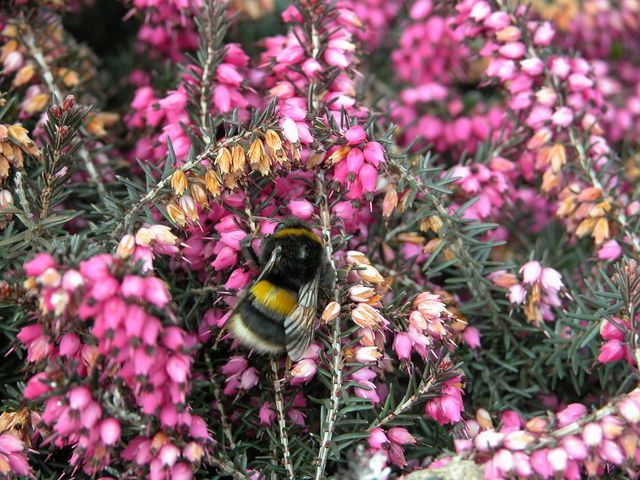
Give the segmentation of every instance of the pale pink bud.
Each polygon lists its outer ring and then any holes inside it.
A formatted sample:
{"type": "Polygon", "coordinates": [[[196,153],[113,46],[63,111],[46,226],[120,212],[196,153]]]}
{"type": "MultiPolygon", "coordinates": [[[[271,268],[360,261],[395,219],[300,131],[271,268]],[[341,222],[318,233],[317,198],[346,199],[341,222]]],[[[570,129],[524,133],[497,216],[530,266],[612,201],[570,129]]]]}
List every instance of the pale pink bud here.
{"type": "Polygon", "coordinates": [[[100,436],[104,444],[109,445],[115,445],[119,441],[120,437],[121,430],[119,422],[114,418],[107,418],[100,423],[100,436]]]}
{"type": "Polygon", "coordinates": [[[479,348],[481,344],[480,337],[480,333],[478,329],[474,327],[467,327],[463,332],[462,337],[463,341],[473,349],[479,348]]]}
{"type": "Polygon", "coordinates": [[[388,442],[387,436],[382,428],[373,428],[369,433],[368,443],[370,447],[376,450],[382,448],[382,446],[388,442]]]}
{"type": "Polygon", "coordinates": [[[536,129],[551,118],[552,114],[551,109],[542,105],[535,105],[532,109],[526,121],[527,125],[532,128],[536,129]]]}
{"type": "Polygon", "coordinates": [[[521,70],[531,76],[536,76],[541,74],[544,70],[544,64],[541,59],[536,57],[531,57],[533,58],[528,58],[520,61],[521,70]]]}
{"type": "Polygon", "coordinates": [[[322,314],[321,319],[323,323],[328,323],[334,320],[339,315],[341,308],[340,304],[334,301],[332,301],[326,306],[322,314]]]}
{"type": "Polygon", "coordinates": [[[366,141],[367,137],[366,133],[362,126],[356,125],[351,127],[345,131],[344,136],[347,141],[347,145],[356,145],[365,141],[366,141]]]}
{"type": "Polygon", "coordinates": [[[566,127],[572,123],[574,117],[573,112],[569,107],[560,107],[555,111],[551,117],[552,123],[557,126],[566,127]]]}
{"type": "Polygon", "coordinates": [[[526,48],[524,44],[520,42],[514,42],[503,45],[499,50],[500,54],[507,58],[516,60],[522,58],[524,55],[526,48]]]}
{"type": "Polygon", "coordinates": [[[296,363],[291,370],[291,384],[295,384],[306,383],[313,378],[317,370],[316,362],[312,359],[308,358],[304,358],[296,363]]]}
{"type": "Polygon", "coordinates": [[[135,237],[130,234],[125,234],[122,238],[118,244],[117,249],[117,254],[122,258],[127,258],[132,255],[135,249],[135,237]]]}
{"type": "Polygon", "coordinates": [[[212,267],[219,271],[234,265],[237,263],[238,257],[237,251],[230,247],[225,245],[220,250],[213,262],[211,264],[212,267]]]}
{"type": "Polygon", "coordinates": [[[538,27],[534,35],[534,44],[538,46],[548,46],[551,42],[555,34],[555,29],[549,21],[545,21],[538,27]]]}
{"type": "Polygon", "coordinates": [[[341,68],[345,68],[349,66],[349,61],[344,52],[338,49],[330,47],[326,49],[324,55],[324,59],[328,65],[332,66],[336,66],[341,68]]]}
{"type": "Polygon", "coordinates": [[[536,98],[538,102],[542,105],[549,107],[554,106],[557,100],[557,96],[556,92],[552,89],[548,87],[544,87],[536,92],[536,98]]]}
{"type": "Polygon", "coordinates": [[[75,355],[78,351],[81,344],[80,340],[76,334],[69,333],[62,336],[60,340],[59,350],[60,356],[71,356],[75,355]]]}
{"type": "Polygon", "coordinates": [[[470,17],[477,22],[480,22],[490,15],[492,11],[491,7],[488,2],[484,1],[479,1],[474,4],[472,8],[470,13],[470,17]]]}
{"type": "Polygon", "coordinates": [[[168,476],[171,480],[192,480],[193,474],[190,466],[184,462],[179,462],[172,466],[170,473],[168,476]]]}
{"type": "Polygon", "coordinates": [[[82,386],[71,389],[68,393],[68,399],[70,408],[77,410],[82,409],[87,406],[92,399],[91,393],[88,388],[82,386]]]}
{"type": "Polygon", "coordinates": [[[95,300],[99,301],[103,301],[112,296],[116,294],[118,289],[119,285],[116,279],[110,276],[106,276],[101,278],[96,281],[91,290],[91,295],[95,300]]]}
{"type": "Polygon", "coordinates": [[[192,462],[198,462],[202,457],[204,452],[201,446],[197,442],[193,441],[187,444],[183,449],[183,456],[192,462]]]}
{"type": "Polygon", "coordinates": [[[170,298],[167,286],[162,280],[156,277],[146,277],[144,280],[145,284],[144,299],[150,303],[159,307],[163,307],[169,302],[170,298]]]}
{"type": "Polygon", "coordinates": [[[363,190],[365,192],[374,192],[376,189],[376,185],[378,177],[378,173],[376,168],[372,165],[366,162],[361,168],[358,174],[358,178],[362,184],[363,190]]]}
{"type": "Polygon", "coordinates": [[[29,379],[23,393],[24,397],[28,399],[35,399],[49,392],[51,389],[48,377],[45,372],[40,372],[29,379]]]}
{"type": "Polygon", "coordinates": [[[554,470],[558,472],[564,472],[567,467],[567,463],[568,459],[567,454],[562,448],[554,448],[549,451],[547,457],[549,463],[554,470]]]}
{"type": "Polygon", "coordinates": [[[299,140],[299,135],[297,126],[294,120],[288,117],[285,117],[281,120],[280,125],[283,130],[282,132],[285,138],[295,145],[299,140]]]}
{"type": "Polygon", "coordinates": [[[400,332],[395,335],[393,347],[400,360],[408,359],[411,357],[412,343],[408,333],[404,332],[400,332]]]}
{"type": "Polygon", "coordinates": [[[226,85],[220,85],[216,86],[213,92],[213,103],[217,108],[220,112],[225,113],[231,110],[231,95],[229,89],[226,85]]]}
{"type": "Polygon", "coordinates": [[[37,278],[38,283],[45,287],[57,287],[60,283],[62,277],[56,268],[51,267],[47,269],[41,274],[37,278]]]}
{"type": "Polygon", "coordinates": [[[587,447],[581,438],[574,435],[571,435],[566,437],[561,440],[562,447],[566,452],[569,457],[575,460],[582,460],[587,459],[588,453],[587,447]]]}
{"type": "Polygon", "coordinates": [[[592,87],[593,87],[593,81],[585,75],[581,73],[574,73],[569,76],[568,81],[568,86],[571,91],[583,91],[592,87]]]}
{"type": "Polygon", "coordinates": [[[506,449],[500,449],[494,456],[493,460],[495,465],[499,468],[501,472],[506,473],[512,471],[514,468],[514,461],[512,452],[506,449]]]}
{"type": "Polygon", "coordinates": [[[497,31],[501,30],[511,25],[511,20],[508,13],[499,11],[490,14],[484,21],[484,25],[497,31]]]}
{"type": "Polygon", "coordinates": [[[625,322],[621,319],[616,317],[612,317],[612,321],[610,321],[603,319],[600,326],[600,335],[606,340],[610,340],[614,339],[619,340],[624,340],[626,334],[626,330],[629,326],[628,322],[625,322]]]}
{"type": "Polygon", "coordinates": [[[225,63],[221,63],[216,70],[216,74],[218,81],[234,86],[239,86],[243,80],[243,76],[237,71],[235,66],[225,63]]]}
{"type": "Polygon", "coordinates": [[[522,452],[514,452],[513,455],[514,465],[516,473],[524,477],[528,477],[532,475],[533,471],[530,464],[530,460],[528,455],[522,452]]]}
{"type": "Polygon", "coordinates": [[[305,219],[310,219],[314,212],[314,207],[312,203],[306,200],[293,200],[289,202],[288,207],[292,214],[300,218],[305,219]]]}
{"type": "Polygon", "coordinates": [[[255,367],[251,367],[245,370],[241,376],[240,385],[243,390],[248,390],[254,387],[258,382],[259,378],[257,374],[257,370],[255,367]]]}
{"type": "Polygon", "coordinates": [[[533,284],[539,281],[542,271],[542,267],[538,261],[529,261],[523,265],[519,271],[523,276],[523,283],[528,284],[533,284]]]}
{"type": "Polygon", "coordinates": [[[473,447],[473,439],[471,438],[466,438],[464,439],[454,439],[454,447],[456,452],[459,453],[471,450],[473,447]]]}
{"type": "Polygon", "coordinates": [[[7,55],[3,63],[4,74],[12,73],[18,70],[23,66],[24,62],[24,57],[20,51],[15,50],[7,55]]]}
{"type": "Polygon", "coordinates": [[[308,77],[313,78],[316,74],[318,72],[322,71],[322,65],[314,59],[309,58],[305,60],[302,64],[302,70],[308,77]]]}
{"type": "Polygon", "coordinates": [[[370,362],[376,362],[382,355],[378,348],[374,346],[369,347],[361,347],[357,349],[356,354],[356,360],[363,363],[370,362]]]}
{"type": "Polygon", "coordinates": [[[167,466],[172,466],[176,461],[180,453],[179,449],[175,445],[168,443],[162,447],[158,453],[158,457],[163,464],[167,466]]]}
{"type": "Polygon", "coordinates": [[[587,408],[583,404],[577,403],[572,403],[562,410],[556,413],[559,428],[574,422],[585,416],[587,412],[587,408]]]}
{"type": "Polygon", "coordinates": [[[621,465],[624,461],[625,457],[623,452],[619,445],[615,442],[611,440],[605,439],[598,450],[598,452],[603,459],[616,465],[621,465]]]}
{"type": "Polygon", "coordinates": [[[384,152],[384,148],[377,142],[368,142],[364,148],[364,156],[366,161],[377,167],[382,163],[385,163],[384,152]]]}
{"type": "Polygon", "coordinates": [[[624,358],[626,352],[626,348],[620,340],[614,339],[608,341],[601,346],[600,353],[597,360],[603,363],[607,363],[619,360],[624,358]]]}
{"type": "Polygon", "coordinates": [[[624,426],[622,422],[617,418],[611,415],[607,415],[602,419],[600,423],[602,427],[603,431],[605,437],[609,439],[614,439],[618,437],[622,434],[624,430],[624,426]]]}
{"type": "Polygon", "coordinates": [[[549,65],[551,72],[562,79],[566,78],[569,74],[571,70],[570,65],[566,58],[562,57],[553,57],[550,61],[549,65]]]}
{"type": "Polygon", "coordinates": [[[226,364],[222,366],[221,371],[224,375],[229,376],[244,371],[247,367],[248,363],[246,359],[242,356],[237,355],[230,358],[226,364]]]}
{"type": "Polygon", "coordinates": [[[259,413],[260,424],[266,425],[270,425],[275,417],[275,413],[270,407],[269,402],[264,402],[260,408],[259,413]]]}
{"type": "Polygon", "coordinates": [[[480,432],[475,438],[474,443],[477,449],[484,452],[487,452],[495,449],[502,444],[503,439],[505,438],[505,434],[491,429],[480,432]]]}
{"type": "Polygon", "coordinates": [[[619,258],[622,254],[622,250],[619,244],[614,238],[603,243],[602,247],[598,250],[597,254],[599,259],[604,260],[615,260],[619,258]]]}
{"type": "Polygon", "coordinates": [[[170,357],[167,361],[165,369],[167,373],[171,379],[178,383],[183,383],[187,380],[191,365],[190,358],[182,354],[176,353],[170,357]]]}
{"type": "Polygon", "coordinates": [[[525,431],[520,430],[516,430],[507,434],[504,440],[504,446],[509,449],[514,451],[519,450],[523,450],[529,446],[535,439],[535,437],[525,431]]]}
{"type": "Polygon", "coordinates": [[[416,444],[416,439],[409,433],[407,429],[400,427],[394,427],[390,428],[387,434],[389,440],[394,443],[401,445],[410,444],[416,444]]]}
{"type": "Polygon", "coordinates": [[[46,270],[50,268],[54,268],[56,265],[55,259],[51,255],[43,253],[39,253],[32,260],[24,264],[24,270],[28,276],[38,276],[46,270]]]}
{"type": "Polygon", "coordinates": [[[595,447],[599,445],[602,441],[603,435],[602,427],[597,423],[592,422],[585,425],[582,432],[582,437],[584,441],[587,445],[591,447],[595,447]]]}
{"type": "Polygon", "coordinates": [[[124,297],[138,298],[142,298],[145,290],[145,283],[144,279],[138,276],[132,275],[126,275],[124,278],[120,288],[121,292],[124,297]]]}
{"type": "Polygon", "coordinates": [[[618,410],[624,419],[633,424],[640,422],[640,408],[636,400],[630,397],[628,397],[622,400],[618,406],[618,410]]]}
{"type": "Polygon", "coordinates": [[[540,449],[542,450],[537,450],[531,455],[530,459],[530,463],[534,471],[546,479],[552,477],[554,473],[553,468],[548,459],[548,449],[540,449]]]}
{"type": "Polygon", "coordinates": [[[346,160],[346,166],[348,172],[358,173],[364,162],[365,158],[362,151],[358,148],[352,148],[347,155],[346,160]]]}
{"type": "Polygon", "coordinates": [[[3,209],[8,208],[14,205],[14,201],[12,193],[8,190],[0,190],[0,209],[3,209]]]}
{"type": "Polygon", "coordinates": [[[69,270],[62,276],[62,287],[66,290],[70,292],[74,292],[78,288],[83,285],[84,281],[82,275],[76,270],[69,270]]]}
{"type": "Polygon", "coordinates": [[[563,284],[561,278],[561,274],[554,269],[548,267],[544,267],[542,271],[540,278],[541,284],[544,289],[556,292],[563,288],[563,284]]]}

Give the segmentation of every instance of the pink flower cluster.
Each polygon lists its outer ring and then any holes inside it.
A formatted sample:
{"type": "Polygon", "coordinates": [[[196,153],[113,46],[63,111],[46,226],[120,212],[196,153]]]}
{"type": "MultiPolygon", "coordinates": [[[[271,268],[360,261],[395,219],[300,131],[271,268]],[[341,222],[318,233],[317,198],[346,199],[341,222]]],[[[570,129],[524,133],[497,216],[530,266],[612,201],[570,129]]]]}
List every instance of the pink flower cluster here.
{"type": "Polygon", "coordinates": [[[346,187],[346,198],[352,200],[361,199],[363,196],[370,201],[378,187],[377,182],[380,170],[385,162],[384,149],[377,141],[367,141],[367,134],[361,126],[357,125],[351,127],[345,131],[342,141],[346,142],[346,145],[339,147],[338,145],[328,150],[327,162],[335,165],[333,172],[333,180],[346,187]]]}
{"type": "MultiPolygon", "coordinates": [[[[281,118],[280,123],[284,130],[285,137],[294,144],[299,141],[308,146],[313,140],[310,131],[306,97],[299,94],[308,90],[311,85],[316,85],[331,72],[337,73],[324,92],[313,92],[320,98],[314,99],[315,116],[325,105],[334,120],[340,125],[342,107],[353,117],[366,117],[367,110],[356,105],[355,95],[354,66],[357,62],[355,52],[354,33],[361,24],[354,12],[346,5],[338,4],[332,12],[323,19],[322,29],[315,33],[316,37],[307,39],[307,34],[301,27],[305,20],[295,6],[289,6],[282,14],[283,20],[291,25],[287,36],[281,35],[267,38],[265,42],[266,50],[261,56],[261,68],[267,71],[264,81],[270,95],[278,99],[277,108],[281,118]],[[317,45],[319,35],[326,35],[326,46],[320,51],[317,45]],[[312,45],[317,44],[308,56],[308,45],[303,42],[306,38],[312,45]]],[[[324,9],[323,5],[317,5],[311,9],[318,15],[322,14],[324,9]]]]}
{"type": "MultiPolygon", "coordinates": [[[[186,90],[188,85],[192,88],[201,88],[201,84],[194,79],[202,75],[201,68],[188,64],[187,69],[192,71],[195,75],[183,74],[178,88],[167,93],[164,97],[158,96],[149,82],[150,78],[138,75],[143,84],[138,87],[131,105],[133,111],[126,119],[127,126],[133,129],[147,131],[146,135],[139,137],[130,155],[132,159],[139,158],[155,162],[163,160],[167,153],[167,138],[170,138],[176,157],[180,162],[185,159],[191,147],[191,141],[185,128],[192,126],[193,122],[187,111],[188,96],[186,90]]],[[[206,114],[217,115],[227,113],[235,108],[239,108],[241,120],[247,116],[246,109],[249,105],[255,104],[256,100],[247,90],[249,73],[247,56],[238,44],[227,44],[223,61],[217,66],[212,84],[207,86],[211,94],[210,110],[206,114]]]]}
{"type": "MultiPolygon", "coordinates": [[[[579,480],[584,475],[602,477],[611,465],[623,467],[626,461],[639,462],[640,454],[636,447],[638,440],[638,425],[640,421],[640,392],[636,390],[615,404],[602,409],[588,417],[586,406],[577,403],[571,404],[551,417],[535,417],[526,422],[516,411],[507,411],[502,414],[501,427],[496,430],[487,411],[479,410],[476,420],[466,420],[468,438],[455,440],[456,452],[473,455],[475,461],[483,465],[485,477],[489,479],[500,479],[515,475],[522,478],[560,478],[568,480],[579,480]]],[[[429,467],[440,466],[448,460],[441,460],[429,467]]]]}
{"type": "Polygon", "coordinates": [[[555,317],[552,309],[561,306],[562,302],[560,295],[564,288],[561,273],[550,267],[544,267],[537,261],[533,260],[526,263],[520,268],[519,272],[522,276],[521,281],[513,274],[502,271],[493,272],[490,277],[494,284],[509,290],[508,297],[512,305],[524,305],[524,311],[527,318],[530,322],[537,325],[544,321],[553,321],[555,317]]]}
{"type": "MultiPolygon", "coordinates": [[[[182,461],[198,461],[210,439],[204,420],[190,413],[187,398],[190,387],[192,352],[197,337],[182,330],[168,307],[170,296],[165,283],[157,277],[136,275],[122,257],[102,254],[81,262],[78,269],[58,264],[49,254],[40,254],[24,265],[29,291],[40,300],[38,322],[23,328],[17,336],[27,348],[28,361],[40,364],[45,368],[29,380],[24,392],[25,398],[44,401],[42,420],[53,428],[51,440],[59,447],[69,445],[73,447],[72,463],[81,463],[87,474],[95,473],[106,467],[115,455],[131,462],[132,468],[150,468],[153,478],[191,478],[191,467],[182,461]],[[126,438],[121,434],[132,416],[158,422],[154,433],[126,438]],[[86,380],[94,377],[101,388],[94,390],[95,384],[86,380]],[[157,312],[162,312],[169,322],[163,323],[157,312]]],[[[151,227],[137,234],[138,248],[148,249],[154,240],[170,240],[157,245],[167,253],[175,253],[169,230],[151,227]]]]}
{"type": "MultiPolygon", "coordinates": [[[[607,363],[619,360],[624,359],[631,365],[637,365],[638,358],[635,358],[630,346],[626,340],[631,331],[631,326],[629,321],[614,317],[610,320],[603,319],[600,325],[600,334],[604,342],[600,349],[598,360],[603,363],[607,363]]],[[[640,317],[636,316],[636,322],[640,317]]]]}
{"type": "Polygon", "coordinates": [[[184,51],[194,51],[198,46],[198,35],[191,15],[185,15],[185,10],[189,11],[202,7],[202,0],[171,0],[167,1],[151,0],[128,0],[134,9],[144,13],[145,22],[139,30],[137,35],[138,41],[137,45],[141,53],[149,54],[160,57],[167,57],[176,62],[184,61],[184,51]]]}
{"type": "Polygon", "coordinates": [[[369,431],[368,443],[370,448],[374,452],[382,450],[386,454],[389,461],[396,465],[402,467],[407,464],[404,454],[403,445],[411,445],[416,443],[416,438],[410,434],[408,430],[402,427],[394,427],[390,428],[386,431],[380,426],[369,431]]]}
{"type": "Polygon", "coordinates": [[[4,478],[12,478],[12,476],[31,476],[32,474],[29,464],[25,456],[25,446],[23,442],[14,436],[7,434],[2,434],[0,437],[0,475],[4,478]]]}

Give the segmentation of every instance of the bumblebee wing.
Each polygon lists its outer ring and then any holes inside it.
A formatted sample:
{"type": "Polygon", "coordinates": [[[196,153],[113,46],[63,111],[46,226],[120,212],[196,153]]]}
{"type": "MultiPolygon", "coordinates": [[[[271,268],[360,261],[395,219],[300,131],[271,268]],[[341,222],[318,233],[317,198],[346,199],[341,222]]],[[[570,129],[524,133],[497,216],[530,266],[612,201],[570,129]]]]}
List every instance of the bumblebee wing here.
{"type": "MultiPolygon", "coordinates": [[[[269,259],[256,279],[251,285],[254,285],[262,280],[273,268],[280,253],[281,247],[276,245],[269,259]]],[[[241,295],[228,318],[229,320],[236,313],[241,305],[248,297],[252,286],[248,286],[241,295]]],[[[218,344],[225,332],[228,321],[222,326],[214,344],[214,348],[218,344]]]]}
{"type": "Polygon", "coordinates": [[[297,305],[293,312],[285,318],[284,323],[286,347],[289,357],[294,361],[300,359],[307,349],[311,340],[312,336],[317,307],[318,288],[321,276],[317,274],[312,281],[303,285],[299,292],[297,305]]]}

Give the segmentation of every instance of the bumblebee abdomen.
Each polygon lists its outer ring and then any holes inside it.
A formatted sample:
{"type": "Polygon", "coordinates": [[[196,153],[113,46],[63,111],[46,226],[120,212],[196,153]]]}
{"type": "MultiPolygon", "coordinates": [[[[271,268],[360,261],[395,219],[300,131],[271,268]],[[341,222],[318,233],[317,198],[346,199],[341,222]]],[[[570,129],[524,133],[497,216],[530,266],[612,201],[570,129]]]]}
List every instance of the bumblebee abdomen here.
{"type": "Polygon", "coordinates": [[[286,345],[285,332],[283,325],[283,321],[284,317],[272,318],[255,307],[252,303],[248,301],[239,306],[238,312],[232,315],[227,322],[229,329],[237,340],[241,343],[258,351],[268,353],[278,353],[284,351],[286,345]]]}
{"type": "Polygon", "coordinates": [[[290,314],[295,308],[297,303],[295,294],[288,290],[280,287],[266,280],[262,280],[251,287],[250,292],[253,298],[250,300],[253,306],[266,314],[273,313],[284,317],[290,314]]]}

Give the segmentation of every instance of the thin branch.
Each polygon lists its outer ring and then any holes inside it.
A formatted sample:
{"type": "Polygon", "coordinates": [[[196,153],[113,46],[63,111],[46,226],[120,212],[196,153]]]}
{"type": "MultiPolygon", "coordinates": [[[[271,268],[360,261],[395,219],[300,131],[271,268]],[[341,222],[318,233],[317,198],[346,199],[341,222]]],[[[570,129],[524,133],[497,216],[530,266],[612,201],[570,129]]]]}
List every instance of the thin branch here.
{"type": "Polygon", "coordinates": [[[390,422],[406,411],[410,409],[417,403],[423,399],[426,394],[430,393],[432,387],[440,387],[432,377],[427,382],[422,385],[418,390],[404,401],[398,405],[397,405],[395,409],[380,420],[372,424],[369,429],[377,428],[390,422]]]}
{"type": "MultiPolygon", "coordinates": [[[[152,202],[158,198],[164,189],[170,185],[172,176],[176,171],[172,171],[169,175],[162,179],[131,207],[118,225],[114,229],[112,236],[114,239],[120,233],[129,229],[134,215],[147,204],[152,202]]],[[[231,137],[219,142],[214,145],[212,144],[207,147],[204,152],[176,169],[186,173],[201,164],[204,160],[214,158],[219,149],[234,144],[255,134],[255,130],[250,130],[240,135],[231,137]]]]}
{"type": "Polygon", "coordinates": [[[284,412],[284,405],[280,381],[278,377],[278,364],[277,360],[273,359],[270,362],[273,374],[274,400],[276,407],[278,419],[278,423],[280,440],[283,452],[283,462],[289,479],[295,478],[291,461],[291,455],[289,449],[288,437],[284,412]]]}
{"type": "Polygon", "coordinates": [[[466,271],[467,275],[467,285],[470,291],[474,293],[474,297],[482,300],[489,309],[492,321],[497,324],[518,350],[526,356],[530,356],[523,352],[521,345],[513,333],[502,320],[500,311],[492,300],[492,295],[487,285],[487,280],[478,269],[470,253],[471,249],[459,233],[458,224],[451,216],[448,210],[439,197],[435,195],[419,181],[415,174],[409,172],[406,168],[393,158],[389,158],[389,165],[397,169],[404,180],[422,193],[425,200],[431,203],[446,227],[441,229],[438,234],[442,240],[447,242],[448,246],[466,271]]]}
{"type": "Polygon", "coordinates": [[[234,439],[230,425],[221,399],[220,390],[217,383],[214,379],[214,375],[212,367],[212,362],[209,353],[205,351],[205,358],[210,379],[210,383],[216,403],[216,408],[220,415],[220,421],[223,432],[228,441],[230,449],[234,449],[236,445],[234,439]]]}
{"type": "MultiPolygon", "coordinates": [[[[24,40],[32,57],[40,68],[41,74],[48,88],[51,92],[58,102],[62,102],[64,97],[62,92],[56,82],[50,67],[46,60],[42,51],[38,45],[36,40],[36,36],[34,32],[30,30],[30,34],[24,35],[24,40]]],[[[78,153],[92,182],[96,186],[100,200],[104,203],[106,195],[106,190],[104,184],[88,151],[83,145],[78,149],[78,153]]]]}
{"type": "Polygon", "coordinates": [[[250,477],[236,468],[233,464],[226,460],[213,455],[209,453],[209,459],[211,464],[215,466],[236,480],[249,480],[250,477]]]}
{"type": "MultiPolygon", "coordinates": [[[[340,316],[339,314],[332,323],[331,342],[331,354],[332,358],[331,369],[331,390],[328,410],[316,462],[317,467],[315,476],[316,480],[324,479],[324,473],[334,431],[341,400],[343,360],[340,338],[341,331],[340,316]]],[[[324,188],[325,183],[324,172],[319,172],[316,177],[316,181],[320,203],[320,217],[326,257],[333,274],[331,288],[334,293],[334,301],[339,302],[339,290],[336,286],[337,276],[337,269],[333,255],[333,250],[330,221],[331,217],[328,198],[324,188]]]]}
{"type": "Polygon", "coordinates": [[[27,199],[22,177],[22,170],[16,170],[14,178],[15,178],[16,191],[19,199],[20,199],[21,206],[25,213],[24,218],[27,228],[31,229],[35,227],[35,224],[33,220],[33,215],[30,209],[29,203],[27,199]]]}
{"type": "Polygon", "coordinates": [[[201,79],[199,103],[199,126],[204,131],[207,124],[207,118],[211,103],[211,97],[210,86],[213,69],[216,58],[215,52],[219,39],[218,40],[219,21],[223,16],[223,3],[219,0],[210,0],[204,3],[204,24],[200,32],[200,36],[206,44],[205,51],[205,57],[201,79]]]}

